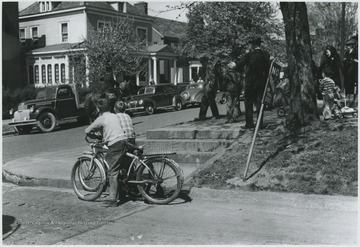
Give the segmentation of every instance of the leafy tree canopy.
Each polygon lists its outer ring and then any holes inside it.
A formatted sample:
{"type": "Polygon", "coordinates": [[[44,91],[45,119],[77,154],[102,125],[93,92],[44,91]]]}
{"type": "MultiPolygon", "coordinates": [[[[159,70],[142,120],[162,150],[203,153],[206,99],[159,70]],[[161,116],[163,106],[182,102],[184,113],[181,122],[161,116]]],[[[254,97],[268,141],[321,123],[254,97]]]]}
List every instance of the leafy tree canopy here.
{"type": "MultiPolygon", "coordinates": [[[[307,3],[309,24],[311,33],[316,35],[312,41],[314,60],[319,62],[324,48],[327,44],[331,45],[337,48],[338,52],[340,50],[341,38],[341,18],[342,4],[344,3],[338,2],[311,2],[307,3]]],[[[357,20],[358,2],[345,2],[345,38],[348,39],[357,32],[358,25],[357,20]]]]}
{"type": "MultiPolygon", "coordinates": [[[[223,60],[233,60],[245,53],[250,37],[259,36],[264,40],[266,44],[271,44],[276,46],[273,40],[278,40],[283,34],[282,25],[276,17],[278,9],[274,3],[266,2],[195,2],[186,6],[189,10],[188,15],[188,26],[185,38],[181,41],[182,55],[199,59],[214,60],[218,59],[223,60]]],[[[282,52],[285,53],[284,45],[282,43],[282,52]]],[[[266,47],[272,50],[275,47],[266,47]]]]}
{"type": "Polygon", "coordinates": [[[91,82],[96,82],[103,76],[108,73],[116,75],[122,74],[133,75],[143,70],[145,66],[142,53],[143,55],[146,40],[143,40],[137,37],[136,30],[134,27],[133,20],[129,17],[119,17],[111,20],[112,21],[104,22],[103,26],[97,29],[92,29],[84,43],[88,60],[89,78],[91,82]]]}

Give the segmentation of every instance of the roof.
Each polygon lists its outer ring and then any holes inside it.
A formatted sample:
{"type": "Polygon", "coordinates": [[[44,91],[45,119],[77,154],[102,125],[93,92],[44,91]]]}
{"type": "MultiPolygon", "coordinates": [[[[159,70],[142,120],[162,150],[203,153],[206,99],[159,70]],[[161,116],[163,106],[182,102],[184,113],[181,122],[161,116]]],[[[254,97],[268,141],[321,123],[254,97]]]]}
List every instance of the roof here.
{"type": "Polygon", "coordinates": [[[51,45],[36,49],[26,52],[29,53],[38,53],[53,52],[55,53],[61,51],[69,51],[70,49],[79,48],[79,43],[63,43],[65,44],[61,44],[51,45]]]}
{"type": "Polygon", "coordinates": [[[159,33],[165,37],[172,37],[179,38],[186,33],[187,23],[178,21],[155,17],[154,20],[153,24],[153,28],[157,30],[159,33]]]}
{"type": "MultiPolygon", "coordinates": [[[[71,2],[65,1],[63,2],[53,2],[52,1],[53,5],[52,11],[47,12],[45,13],[50,13],[54,11],[56,11],[75,8],[80,7],[85,7],[87,6],[105,10],[116,11],[109,3],[105,2],[95,2],[91,1],[87,2],[81,1],[75,2],[71,2]]],[[[24,9],[25,10],[20,11],[19,16],[25,16],[29,15],[38,14],[40,13],[39,2],[35,2],[35,3],[24,9]]],[[[127,9],[127,13],[133,15],[139,15],[146,16],[146,14],[139,8],[128,3],[126,3],[127,9]]]]}
{"type": "Polygon", "coordinates": [[[149,52],[159,52],[163,50],[167,47],[169,46],[167,45],[150,45],[152,46],[148,46],[147,49],[149,52]]]}

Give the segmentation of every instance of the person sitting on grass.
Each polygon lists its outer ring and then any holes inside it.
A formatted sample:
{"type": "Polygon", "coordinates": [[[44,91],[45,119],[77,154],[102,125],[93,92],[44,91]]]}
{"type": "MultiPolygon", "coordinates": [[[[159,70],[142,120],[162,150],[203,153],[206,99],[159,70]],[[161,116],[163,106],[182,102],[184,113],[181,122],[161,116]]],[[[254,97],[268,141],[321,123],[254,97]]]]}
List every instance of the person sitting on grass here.
{"type": "Polygon", "coordinates": [[[319,87],[320,91],[323,96],[323,112],[324,120],[328,120],[331,119],[332,113],[332,111],[334,107],[334,94],[337,93],[336,90],[337,88],[333,79],[331,79],[331,73],[332,73],[330,69],[325,68],[323,71],[323,78],[320,82],[319,87]]]}
{"type": "Polygon", "coordinates": [[[108,176],[109,178],[109,200],[102,203],[102,206],[107,207],[117,207],[119,204],[119,183],[118,178],[119,172],[121,168],[121,164],[126,164],[127,137],[125,132],[119,123],[119,119],[115,114],[110,112],[110,108],[108,100],[105,98],[101,98],[97,100],[96,106],[99,112],[100,112],[100,116],[89,126],[85,129],[85,133],[94,139],[93,133],[100,131],[102,134],[103,141],[109,148],[106,154],[105,159],[109,166],[108,176]]]}
{"type": "Polygon", "coordinates": [[[136,136],[133,125],[131,117],[126,113],[125,112],[126,108],[126,104],[122,101],[117,101],[115,104],[114,109],[115,113],[119,119],[120,120],[120,124],[122,128],[125,132],[127,137],[127,139],[131,144],[135,145],[135,140],[136,136]]]}

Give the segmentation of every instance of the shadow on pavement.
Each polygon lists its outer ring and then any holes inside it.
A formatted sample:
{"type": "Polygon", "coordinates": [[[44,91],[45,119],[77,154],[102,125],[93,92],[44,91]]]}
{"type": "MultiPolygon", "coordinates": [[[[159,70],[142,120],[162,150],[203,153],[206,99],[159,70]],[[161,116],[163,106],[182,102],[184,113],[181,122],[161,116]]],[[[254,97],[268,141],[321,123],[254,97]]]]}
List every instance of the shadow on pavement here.
{"type": "Polygon", "coordinates": [[[12,234],[17,230],[19,229],[20,225],[21,224],[17,224],[15,227],[11,226],[15,223],[15,217],[7,215],[3,215],[3,240],[10,236],[12,234]]]}

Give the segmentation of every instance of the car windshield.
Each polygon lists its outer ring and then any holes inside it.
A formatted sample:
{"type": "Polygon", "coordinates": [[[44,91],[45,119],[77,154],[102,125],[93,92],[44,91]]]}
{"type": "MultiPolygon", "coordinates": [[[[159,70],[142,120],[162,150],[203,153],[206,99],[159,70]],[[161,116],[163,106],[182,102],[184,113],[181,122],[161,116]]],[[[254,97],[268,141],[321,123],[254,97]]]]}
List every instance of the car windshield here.
{"type": "Polygon", "coordinates": [[[195,89],[199,88],[199,89],[203,88],[203,84],[201,83],[195,83],[197,84],[192,84],[188,86],[188,89],[195,89]]]}
{"type": "Polygon", "coordinates": [[[141,90],[140,88],[137,94],[139,94],[137,95],[144,94],[145,88],[141,88],[141,90]]]}
{"type": "Polygon", "coordinates": [[[144,94],[154,94],[155,92],[155,88],[153,87],[148,87],[146,88],[145,89],[144,94]]]}
{"type": "Polygon", "coordinates": [[[38,92],[37,91],[36,99],[40,99],[55,98],[56,88],[54,87],[48,87],[43,89],[38,92]]]}

